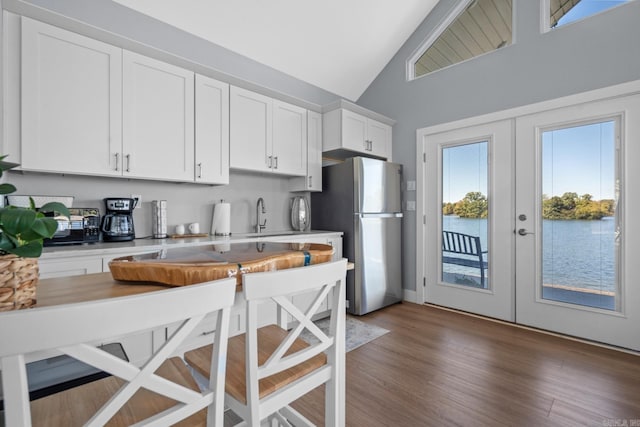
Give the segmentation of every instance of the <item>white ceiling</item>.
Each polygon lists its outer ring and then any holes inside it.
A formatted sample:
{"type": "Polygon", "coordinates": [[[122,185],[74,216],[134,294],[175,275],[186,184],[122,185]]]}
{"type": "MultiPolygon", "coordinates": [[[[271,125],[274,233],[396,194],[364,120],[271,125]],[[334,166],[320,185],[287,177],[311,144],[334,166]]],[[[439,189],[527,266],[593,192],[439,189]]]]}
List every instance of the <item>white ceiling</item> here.
{"type": "Polygon", "coordinates": [[[121,4],[200,37],[352,101],[356,101],[435,5],[439,0],[240,0],[113,0],[121,4]]]}

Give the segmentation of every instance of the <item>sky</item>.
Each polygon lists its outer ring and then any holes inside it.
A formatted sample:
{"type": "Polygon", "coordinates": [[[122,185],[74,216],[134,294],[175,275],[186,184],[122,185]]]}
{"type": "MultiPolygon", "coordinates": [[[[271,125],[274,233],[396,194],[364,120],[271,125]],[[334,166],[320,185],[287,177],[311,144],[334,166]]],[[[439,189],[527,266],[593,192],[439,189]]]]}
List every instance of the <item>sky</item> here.
{"type": "Polygon", "coordinates": [[[594,200],[609,199],[614,198],[615,156],[615,121],[608,122],[544,132],[542,138],[543,173],[542,177],[543,193],[549,196],[560,196],[566,192],[574,192],[580,195],[591,194],[594,200]]]}
{"type": "MultiPolygon", "coordinates": [[[[605,122],[546,131],[542,133],[541,153],[542,157],[542,192],[548,196],[561,196],[566,192],[574,192],[579,195],[588,194],[593,195],[593,200],[614,199],[615,159],[615,121],[605,122]]],[[[488,195],[487,185],[488,169],[488,142],[482,141],[474,143],[445,147],[442,154],[443,169],[442,186],[442,202],[458,202],[469,192],[476,191],[488,195]]]]}
{"type": "Polygon", "coordinates": [[[462,199],[469,192],[480,192],[487,196],[487,172],[488,158],[487,154],[488,142],[482,141],[469,144],[448,147],[443,149],[442,157],[443,165],[443,202],[456,202],[462,199]]]}

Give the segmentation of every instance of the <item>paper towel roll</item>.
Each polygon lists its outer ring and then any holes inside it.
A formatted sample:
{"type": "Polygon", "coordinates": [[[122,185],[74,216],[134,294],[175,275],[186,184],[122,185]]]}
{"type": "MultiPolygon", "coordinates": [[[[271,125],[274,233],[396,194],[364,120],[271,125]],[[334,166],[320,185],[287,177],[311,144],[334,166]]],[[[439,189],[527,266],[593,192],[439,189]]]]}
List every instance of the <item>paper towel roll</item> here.
{"type": "Polygon", "coordinates": [[[225,236],[231,234],[230,229],[230,203],[221,202],[214,205],[213,221],[212,219],[211,234],[214,235],[220,235],[225,236]]]}

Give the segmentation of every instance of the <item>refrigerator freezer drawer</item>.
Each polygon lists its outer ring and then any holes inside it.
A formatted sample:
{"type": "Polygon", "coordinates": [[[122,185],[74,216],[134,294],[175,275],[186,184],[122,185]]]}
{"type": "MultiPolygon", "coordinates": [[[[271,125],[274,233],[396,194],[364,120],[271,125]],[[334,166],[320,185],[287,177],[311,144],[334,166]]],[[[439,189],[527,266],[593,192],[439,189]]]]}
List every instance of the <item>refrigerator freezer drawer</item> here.
{"type": "Polygon", "coordinates": [[[402,214],[362,214],[354,216],[355,271],[353,275],[349,275],[347,283],[347,298],[349,302],[349,313],[361,315],[402,300],[401,259],[401,234],[402,214]]]}

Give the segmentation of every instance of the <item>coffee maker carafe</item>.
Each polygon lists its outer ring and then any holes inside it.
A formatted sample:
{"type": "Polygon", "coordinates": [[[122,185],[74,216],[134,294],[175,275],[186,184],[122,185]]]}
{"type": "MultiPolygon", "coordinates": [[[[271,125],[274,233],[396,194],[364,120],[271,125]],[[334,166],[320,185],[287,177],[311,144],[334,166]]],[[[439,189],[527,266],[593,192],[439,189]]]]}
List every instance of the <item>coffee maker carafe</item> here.
{"type": "Polygon", "coordinates": [[[135,231],[133,221],[133,213],[137,200],[128,198],[105,198],[106,214],[103,218],[102,228],[103,236],[103,240],[106,242],[129,241],[135,239],[135,231]]]}

